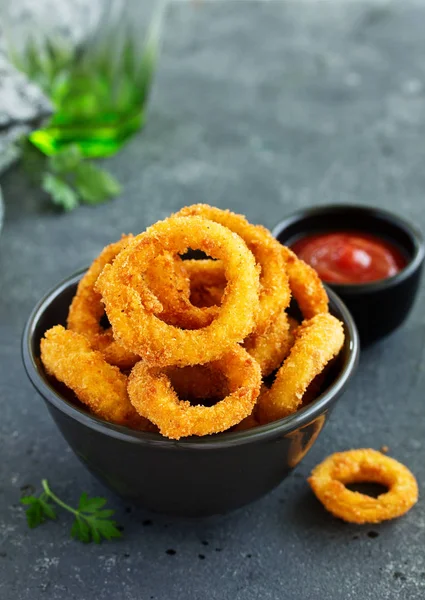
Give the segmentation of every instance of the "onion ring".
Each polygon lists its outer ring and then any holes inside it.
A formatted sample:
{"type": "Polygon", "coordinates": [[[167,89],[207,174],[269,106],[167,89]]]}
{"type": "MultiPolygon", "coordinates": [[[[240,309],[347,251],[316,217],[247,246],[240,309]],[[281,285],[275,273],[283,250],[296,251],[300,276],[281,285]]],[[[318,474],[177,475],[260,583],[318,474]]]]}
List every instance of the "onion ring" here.
{"type": "Polygon", "coordinates": [[[418,487],[415,477],[403,464],[373,449],[358,449],[333,454],[327,458],[320,464],[314,468],[308,481],[315,495],[328,511],[347,522],[362,524],[367,523],[376,523],[398,517],[406,513],[418,500],[418,487]],[[388,487],[388,492],[381,494],[376,498],[347,489],[345,483],[375,482],[388,487]]]}
{"type": "Polygon", "coordinates": [[[283,418],[295,412],[302,402],[304,393],[316,375],[322,372],[328,362],[339,353],[344,341],[343,323],[328,313],[321,313],[309,320],[303,322],[295,332],[295,341],[288,356],[278,372],[271,388],[260,395],[258,406],[258,414],[261,424],[283,418]]]}
{"type": "Polygon", "coordinates": [[[281,245],[271,234],[268,230],[259,225],[255,226],[249,223],[244,216],[233,213],[227,210],[223,210],[204,204],[198,204],[181,209],[176,215],[186,217],[194,215],[198,215],[221,224],[240,236],[254,255],[257,263],[261,267],[260,280],[261,285],[260,296],[260,310],[257,316],[255,331],[260,334],[265,332],[272,317],[287,307],[291,298],[281,245]]]}
{"type": "Polygon", "coordinates": [[[144,282],[150,290],[157,298],[161,304],[162,310],[155,312],[164,323],[187,329],[195,329],[208,326],[218,314],[218,310],[216,306],[203,309],[193,305],[190,300],[190,281],[185,266],[185,262],[179,256],[168,253],[162,253],[157,256],[144,274],[144,282]]]}
{"type": "Polygon", "coordinates": [[[328,303],[328,297],[325,289],[316,271],[309,265],[300,259],[287,247],[281,245],[281,249],[289,279],[289,283],[291,291],[305,319],[309,319],[318,314],[329,312],[328,303]]]}
{"type": "Polygon", "coordinates": [[[184,260],[183,265],[190,280],[190,300],[193,305],[201,308],[215,306],[220,306],[226,285],[226,280],[222,262],[218,260],[203,259],[201,260],[184,260]]]}
{"type": "Polygon", "coordinates": [[[208,368],[223,372],[228,379],[230,392],[227,397],[210,407],[191,405],[188,401],[179,399],[168,377],[157,368],[148,366],[142,361],[136,364],[128,378],[128,391],[131,401],[139,414],[147,418],[158,426],[161,434],[172,439],[195,435],[202,436],[224,431],[241,421],[251,413],[259,393],[261,382],[261,375],[259,366],[242,347],[235,345],[218,360],[209,364],[208,368]]]}
{"type": "Polygon", "coordinates": [[[105,265],[112,263],[121,250],[125,248],[133,238],[131,234],[122,237],[120,240],[105,247],[100,254],[93,262],[88,270],[80,281],[70,307],[67,320],[67,325],[70,330],[83,335],[88,339],[93,349],[101,351],[107,362],[123,369],[130,369],[138,361],[138,356],[124,349],[119,343],[114,340],[111,328],[104,330],[100,324],[101,319],[105,313],[104,307],[101,300],[101,295],[93,289],[97,279],[105,265]]]}
{"type": "Polygon", "coordinates": [[[40,344],[41,350],[41,359],[47,373],[63,383],[74,392],[78,399],[89,408],[92,413],[105,420],[118,424],[144,430],[152,430],[152,424],[138,414],[130,402],[127,391],[127,377],[115,366],[108,364],[101,353],[92,349],[86,337],[57,325],[46,332],[40,344]]]}
{"type": "Polygon", "coordinates": [[[249,353],[260,365],[263,377],[268,376],[280,366],[289,353],[294,341],[294,331],[298,326],[298,322],[287,315],[286,311],[282,311],[279,315],[273,318],[265,332],[261,334],[254,332],[247,337],[243,345],[249,353]]]}
{"type": "Polygon", "coordinates": [[[135,238],[130,245],[119,254],[112,265],[106,265],[96,283],[96,289],[101,293],[107,315],[112,326],[115,338],[130,351],[140,355],[150,366],[183,366],[206,363],[217,359],[235,344],[240,342],[253,330],[259,305],[259,277],[253,256],[241,239],[220,224],[196,216],[183,218],[175,217],[157,223],[135,238]],[[189,248],[200,249],[214,258],[222,258],[228,283],[218,315],[209,326],[194,330],[184,330],[162,322],[149,308],[149,298],[153,295],[147,287],[142,275],[158,252],[165,251],[183,255],[189,248]]]}

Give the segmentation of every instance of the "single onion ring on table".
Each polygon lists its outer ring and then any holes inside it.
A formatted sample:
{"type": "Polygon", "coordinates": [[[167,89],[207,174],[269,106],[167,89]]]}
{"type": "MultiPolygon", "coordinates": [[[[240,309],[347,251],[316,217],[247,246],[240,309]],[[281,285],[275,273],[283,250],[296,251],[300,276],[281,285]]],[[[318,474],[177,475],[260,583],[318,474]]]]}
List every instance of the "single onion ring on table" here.
{"type": "Polygon", "coordinates": [[[92,348],[101,351],[106,361],[123,369],[129,369],[138,361],[138,356],[122,347],[118,342],[114,340],[111,328],[104,330],[100,324],[101,319],[105,313],[104,307],[101,300],[101,295],[93,289],[97,279],[105,265],[112,263],[120,251],[126,247],[133,237],[130,233],[119,240],[105,247],[100,254],[93,262],[78,284],[77,290],[70,307],[67,320],[67,325],[70,330],[83,335],[88,339],[92,348]]]}
{"type": "Polygon", "coordinates": [[[272,387],[261,394],[258,403],[258,418],[262,424],[283,418],[295,412],[302,403],[304,393],[316,375],[322,372],[328,362],[338,354],[342,347],[344,340],[343,324],[337,319],[328,313],[321,313],[310,319],[303,322],[295,332],[295,341],[288,356],[278,372],[272,387]]]}
{"type": "Polygon", "coordinates": [[[259,276],[254,257],[240,237],[219,224],[200,217],[173,217],[157,223],[135,238],[117,257],[112,265],[106,265],[96,283],[96,288],[101,294],[114,335],[125,348],[141,356],[150,366],[183,366],[206,363],[217,359],[235,344],[240,342],[253,330],[259,307],[259,276]],[[153,258],[160,252],[171,252],[175,254],[184,254],[188,248],[199,249],[211,256],[223,260],[227,282],[222,303],[217,316],[208,327],[192,330],[186,330],[164,323],[150,309],[150,297],[156,298],[143,281],[143,275],[153,258]]]}
{"type": "Polygon", "coordinates": [[[46,332],[40,344],[41,352],[41,359],[47,373],[63,383],[74,392],[77,397],[83,404],[87,405],[96,416],[111,422],[143,430],[153,430],[152,424],[146,419],[140,416],[130,402],[127,391],[127,377],[115,366],[108,364],[101,353],[92,349],[87,338],[81,334],[65,329],[61,326],[57,325],[46,332]]]}
{"type": "Polygon", "coordinates": [[[157,368],[148,366],[145,362],[141,361],[135,365],[128,379],[128,391],[132,404],[139,413],[157,425],[163,436],[173,439],[194,435],[202,436],[224,431],[240,422],[252,412],[259,393],[261,382],[261,375],[258,363],[239,345],[235,345],[219,359],[208,364],[208,368],[215,371],[223,372],[228,379],[229,395],[212,406],[195,406],[184,400],[180,400],[172,386],[169,378],[157,368]]]}
{"type": "Polygon", "coordinates": [[[291,291],[305,319],[309,319],[320,313],[326,313],[329,311],[328,304],[328,297],[325,289],[316,271],[309,265],[300,259],[288,248],[284,246],[280,246],[288,276],[291,291]]]}
{"type": "Polygon", "coordinates": [[[223,210],[204,204],[198,204],[182,208],[175,216],[182,217],[197,215],[221,224],[240,236],[254,255],[256,262],[261,267],[260,280],[261,285],[260,294],[260,309],[256,320],[255,331],[259,334],[264,333],[267,328],[272,317],[285,309],[289,305],[290,297],[290,292],[281,245],[271,234],[267,229],[259,225],[251,225],[244,216],[233,213],[228,210],[223,210]]]}
{"type": "Polygon", "coordinates": [[[414,475],[401,463],[373,449],[356,449],[331,455],[314,468],[308,481],[315,495],[328,511],[334,515],[348,522],[361,524],[366,523],[378,523],[382,521],[398,517],[406,513],[418,500],[418,486],[414,475]],[[372,482],[381,484],[388,487],[388,492],[381,494],[376,498],[347,489],[345,484],[363,482],[372,482]]]}

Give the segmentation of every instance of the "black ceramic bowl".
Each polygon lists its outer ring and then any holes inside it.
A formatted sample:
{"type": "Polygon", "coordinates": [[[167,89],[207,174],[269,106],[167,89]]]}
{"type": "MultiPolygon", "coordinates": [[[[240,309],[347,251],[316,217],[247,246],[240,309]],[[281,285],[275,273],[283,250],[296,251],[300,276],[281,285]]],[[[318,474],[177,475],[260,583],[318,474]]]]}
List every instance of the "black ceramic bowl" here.
{"type": "Polygon", "coordinates": [[[46,330],[56,324],[65,324],[69,306],[83,272],[79,272],[52,289],[38,304],[30,316],[23,334],[23,360],[29,378],[44,399],[53,418],[65,438],[75,453],[91,472],[118,494],[127,500],[159,512],[189,516],[203,516],[226,512],[246,504],[262,496],[281,482],[306,454],[316,440],[335,402],[344,391],[356,367],[359,353],[358,337],[353,320],[343,303],[334,293],[330,292],[330,304],[332,313],[344,322],[346,337],[344,347],[330,372],[319,397],[296,414],[276,422],[247,431],[220,434],[199,438],[189,438],[173,441],[154,433],[139,432],[105,422],[89,414],[46,376],[39,358],[40,340],[46,330]]]}
{"type": "Polygon", "coordinates": [[[389,212],[375,208],[350,205],[327,205],[298,211],[282,220],[273,230],[273,234],[282,244],[289,246],[297,240],[307,235],[318,233],[353,230],[377,235],[397,245],[408,258],[408,265],[396,275],[376,282],[357,284],[327,284],[344,302],[353,316],[358,328],[362,345],[367,345],[390,333],[402,324],[408,315],[414,303],[420,281],[424,259],[424,243],[421,233],[405,220],[389,212]]]}

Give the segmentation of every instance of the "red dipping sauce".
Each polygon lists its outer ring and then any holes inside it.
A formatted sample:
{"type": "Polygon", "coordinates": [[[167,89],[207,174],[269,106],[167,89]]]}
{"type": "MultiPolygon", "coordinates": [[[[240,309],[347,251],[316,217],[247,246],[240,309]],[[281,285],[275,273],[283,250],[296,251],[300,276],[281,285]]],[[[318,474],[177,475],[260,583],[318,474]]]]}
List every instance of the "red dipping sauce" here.
{"type": "Polygon", "coordinates": [[[312,235],[302,238],[291,245],[292,250],[303,260],[314,268],[325,282],[345,284],[367,283],[387,278],[396,274],[406,266],[407,262],[406,258],[395,245],[377,236],[356,232],[346,231],[312,235]]]}

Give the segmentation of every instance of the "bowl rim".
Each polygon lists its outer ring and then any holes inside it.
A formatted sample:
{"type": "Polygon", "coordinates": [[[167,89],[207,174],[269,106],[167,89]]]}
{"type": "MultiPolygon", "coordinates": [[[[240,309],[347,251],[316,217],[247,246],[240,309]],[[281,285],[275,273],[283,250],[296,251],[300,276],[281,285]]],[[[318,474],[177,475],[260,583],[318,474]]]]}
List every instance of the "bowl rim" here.
{"type": "Polygon", "coordinates": [[[155,433],[132,430],[127,427],[110,423],[90,414],[63,398],[40,372],[39,362],[32,351],[31,344],[38,321],[49,306],[64,290],[78,281],[87,268],[83,268],[64,279],[44,294],[29,315],[22,334],[22,357],[25,370],[33,386],[47,403],[81,424],[92,429],[123,441],[168,449],[174,447],[196,450],[204,450],[222,448],[270,439],[286,434],[307,425],[327,410],[338,398],[355,371],[359,360],[360,344],[358,332],[352,316],[342,300],[331,290],[327,288],[330,302],[340,311],[346,332],[346,340],[343,344],[348,345],[348,355],[339,373],[330,387],[311,403],[286,418],[248,430],[237,432],[224,432],[211,436],[182,438],[181,440],[172,440],[155,433]]]}
{"type": "Polygon", "coordinates": [[[273,236],[284,244],[285,240],[280,240],[279,236],[290,226],[309,218],[336,212],[345,212],[349,214],[358,213],[362,214],[366,217],[384,221],[396,227],[409,237],[413,246],[413,254],[404,268],[394,275],[380,280],[363,283],[339,283],[325,282],[328,286],[338,294],[351,295],[373,292],[377,292],[402,283],[418,270],[424,261],[425,251],[424,239],[420,231],[405,219],[390,211],[373,206],[365,206],[354,204],[328,204],[320,206],[304,208],[294,212],[285,217],[274,226],[272,230],[273,236]]]}

